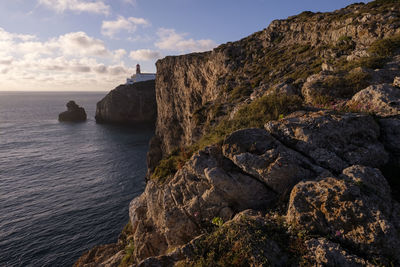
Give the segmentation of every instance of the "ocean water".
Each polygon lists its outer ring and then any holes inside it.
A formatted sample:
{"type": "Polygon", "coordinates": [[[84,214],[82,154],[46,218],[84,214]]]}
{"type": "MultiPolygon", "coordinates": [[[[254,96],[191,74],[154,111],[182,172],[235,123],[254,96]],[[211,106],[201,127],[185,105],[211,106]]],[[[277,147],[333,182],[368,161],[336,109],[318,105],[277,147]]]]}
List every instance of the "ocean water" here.
{"type": "Polygon", "coordinates": [[[144,178],[146,170],[145,160],[149,141],[153,133],[153,129],[130,128],[95,124],[94,117],[96,103],[107,93],[40,93],[0,92],[0,266],[71,266],[83,252],[97,245],[115,242],[124,225],[128,222],[128,203],[143,191],[145,184],[144,178]],[[70,100],[74,100],[86,109],[88,121],[84,123],[61,123],[57,121],[58,113],[66,110],[65,104],[70,100]]]}

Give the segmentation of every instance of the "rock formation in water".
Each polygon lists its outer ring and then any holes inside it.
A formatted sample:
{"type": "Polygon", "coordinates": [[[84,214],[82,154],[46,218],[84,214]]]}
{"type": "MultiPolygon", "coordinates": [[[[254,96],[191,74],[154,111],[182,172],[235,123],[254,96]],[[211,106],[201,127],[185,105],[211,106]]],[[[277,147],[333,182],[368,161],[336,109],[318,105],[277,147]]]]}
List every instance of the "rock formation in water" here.
{"type": "Polygon", "coordinates": [[[304,12],[297,16],[275,21],[267,28],[237,42],[225,44],[209,52],[165,58],[157,62],[156,98],[158,111],[155,138],[150,142],[148,180],[144,193],[130,203],[130,221],[121,242],[126,244],[107,256],[98,249],[87,253],[100,256],[80,260],[76,266],[106,265],[137,266],[393,266],[400,265],[400,145],[399,141],[400,131],[400,1],[379,0],[364,4],[355,4],[331,13],[304,12]]]}
{"type": "Polygon", "coordinates": [[[58,119],[60,121],[77,122],[86,121],[87,117],[86,113],[83,107],[81,107],[71,100],[66,104],[67,108],[67,111],[60,113],[58,119]]]}
{"type": "Polygon", "coordinates": [[[153,125],[155,122],[157,114],[157,110],[155,94],[155,80],[151,80],[128,85],[121,85],[113,90],[99,102],[97,103],[96,116],[96,122],[101,123],[112,123],[132,125],[141,124],[148,124],[153,125]]]}

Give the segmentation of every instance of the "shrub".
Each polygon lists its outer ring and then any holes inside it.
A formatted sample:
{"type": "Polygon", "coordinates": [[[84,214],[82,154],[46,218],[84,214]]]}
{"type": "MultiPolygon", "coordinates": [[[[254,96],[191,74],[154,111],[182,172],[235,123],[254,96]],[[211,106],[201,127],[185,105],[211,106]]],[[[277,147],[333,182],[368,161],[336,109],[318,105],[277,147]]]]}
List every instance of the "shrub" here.
{"type": "Polygon", "coordinates": [[[274,221],[269,221],[257,220],[243,216],[237,221],[233,222],[229,222],[219,227],[213,232],[196,241],[193,253],[190,258],[180,264],[184,266],[270,266],[273,264],[267,256],[271,247],[271,243],[277,244],[284,254],[289,255],[288,266],[298,266],[302,263],[309,264],[303,257],[306,253],[306,249],[302,238],[292,236],[287,233],[287,229],[282,225],[274,221]]]}
{"type": "Polygon", "coordinates": [[[392,56],[394,52],[398,49],[400,49],[400,36],[399,34],[392,37],[387,38],[376,41],[369,47],[368,52],[371,54],[376,55],[380,57],[387,57],[392,56]]]}
{"type": "Polygon", "coordinates": [[[134,249],[134,244],[132,240],[131,240],[127,246],[125,248],[125,255],[121,261],[119,265],[119,267],[124,267],[131,266],[133,263],[134,265],[134,259],[133,255],[134,249]]]}

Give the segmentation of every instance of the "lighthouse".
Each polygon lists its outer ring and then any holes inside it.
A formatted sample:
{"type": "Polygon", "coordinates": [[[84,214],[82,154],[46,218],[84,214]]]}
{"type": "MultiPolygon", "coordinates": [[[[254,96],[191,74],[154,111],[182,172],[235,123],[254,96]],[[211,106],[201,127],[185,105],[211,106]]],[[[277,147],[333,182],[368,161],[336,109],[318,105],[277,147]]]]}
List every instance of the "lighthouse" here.
{"type": "Polygon", "coordinates": [[[129,78],[127,78],[127,80],[126,84],[133,84],[139,82],[151,80],[153,80],[156,78],[156,74],[154,73],[141,73],[141,68],[139,64],[137,64],[136,67],[136,74],[134,74],[129,78]]]}
{"type": "Polygon", "coordinates": [[[141,74],[140,66],[138,63],[136,66],[136,75],[141,74]]]}

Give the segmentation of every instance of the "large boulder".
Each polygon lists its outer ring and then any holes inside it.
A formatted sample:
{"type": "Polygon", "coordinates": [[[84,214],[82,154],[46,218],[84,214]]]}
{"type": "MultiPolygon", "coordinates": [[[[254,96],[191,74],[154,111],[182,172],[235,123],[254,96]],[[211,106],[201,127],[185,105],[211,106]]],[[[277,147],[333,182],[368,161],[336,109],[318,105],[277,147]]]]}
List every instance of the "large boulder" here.
{"type": "Polygon", "coordinates": [[[156,119],[157,109],[155,91],[155,83],[154,79],[149,81],[140,82],[130,85],[121,85],[114,89],[101,100],[97,104],[96,114],[95,118],[97,123],[109,123],[133,125],[142,124],[147,124],[154,125],[156,119]]]}
{"type": "Polygon", "coordinates": [[[61,121],[65,121],[76,122],[85,121],[87,118],[86,112],[85,112],[84,108],[80,107],[75,102],[75,101],[70,100],[66,105],[68,110],[59,114],[58,120],[61,121]]]}
{"type": "Polygon", "coordinates": [[[301,111],[292,114],[282,120],[268,122],[265,126],[266,130],[284,144],[296,151],[310,158],[318,165],[336,173],[340,173],[344,169],[352,165],[358,164],[375,167],[380,167],[386,164],[388,160],[388,155],[383,146],[379,141],[380,133],[380,129],[377,123],[371,116],[351,113],[340,114],[330,111],[307,112],[301,111]]]}
{"type": "Polygon", "coordinates": [[[372,85],[354,95],[350,101],[348,101],[347,106],[351,108],[351,109],[374,113],[380,116],[387,116],[400,115],[400,89],[392,86],[388,84],[380,84],[378,85],[372,85]]]}
{"type": "Polygon", "coordinates": [[[254,177],[279,194],[288,193],[296,183],[304,179],[311,179],[317,176],[325,170],[317,166],[301,154],[293,150],[286,147],[273,137],[264,129],[244,129],[232,133],[225,141],[223,145],[223,155],[228,158],[245,173],[254,177]]]}
{"type": "Polygon", "coordinates": [[[400,215],[397,202],[391,200],[390,188],[385,178],[378,169],[357,165],[346,168],[340,176],[326,176],[314,181],[301,182],[295,186],[291,193],[287,215],[287,222],[295,228],[304,229],[312,233],[324,236],[330,236],[340,243],[364,254],[369,254],[369,258],[391,258],[400,263],[400,215]]]}

